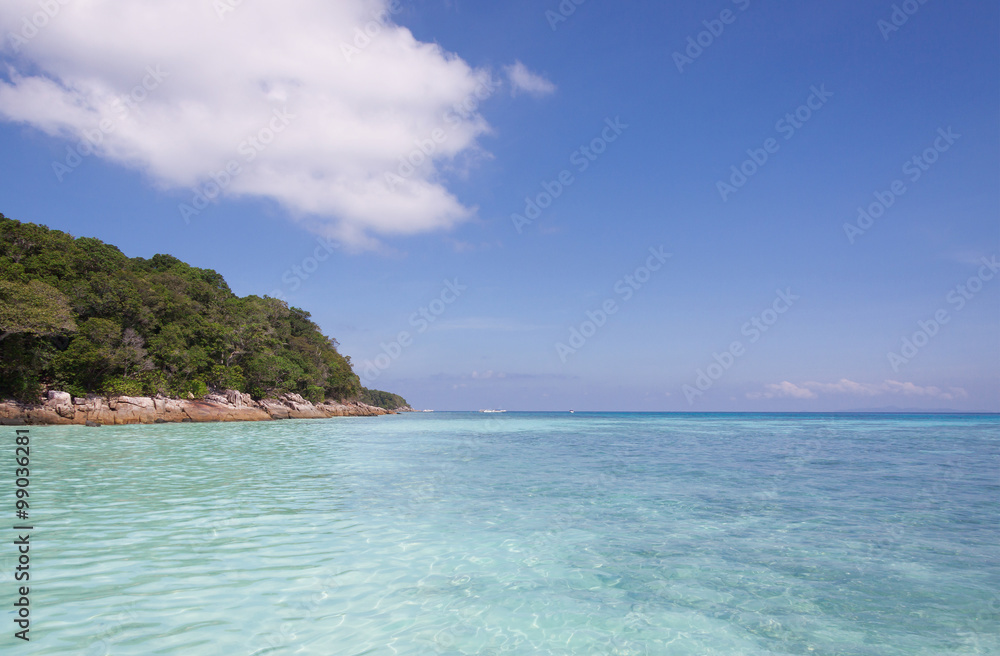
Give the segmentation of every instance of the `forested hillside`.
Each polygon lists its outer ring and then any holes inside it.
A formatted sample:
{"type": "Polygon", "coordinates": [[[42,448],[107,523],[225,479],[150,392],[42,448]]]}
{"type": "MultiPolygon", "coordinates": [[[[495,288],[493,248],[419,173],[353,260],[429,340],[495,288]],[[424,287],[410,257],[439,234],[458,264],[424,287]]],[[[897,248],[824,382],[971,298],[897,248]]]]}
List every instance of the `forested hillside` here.
{"type": "Polygon", "coordinates": [[[359,399],[364,391],[347,357],[338,353],[336,340],[324,336],[307,312],[270,297],[236,297],[219,272],[190,266],[169,255],[156,255],[149,259],[129,258],[113,246],[91,238],[78,238],[43,226],[15,221],[0,214],[0,396],[33,402],[45,388],[58,389],[80,397],[88,393],[140,395],[203,396],[211,388],[240,390],[258,398],[294,391],[311,401],[359,399]]]}
{"type": "Polygon", "coordinates": [[[402,397],[396,394],[382,391],[363,388],[361,393],[360,400],[366,404],[383,408],[390,410],[395,410],[401,408],[408,407],[408,402],[402,397]]]}

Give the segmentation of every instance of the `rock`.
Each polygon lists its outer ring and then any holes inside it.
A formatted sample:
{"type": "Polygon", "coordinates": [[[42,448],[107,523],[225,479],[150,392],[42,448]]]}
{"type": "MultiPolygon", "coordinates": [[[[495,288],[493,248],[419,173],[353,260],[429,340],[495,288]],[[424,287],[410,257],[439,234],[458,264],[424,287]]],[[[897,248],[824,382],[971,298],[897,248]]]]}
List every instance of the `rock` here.
{"type": "Polygon", "coordinates": [[[119,402],[145,409],[155,409],[155,403],[153,399],[148,397],[134,397],[122,396],[117,398],[119,402]]]}
{"type": "Polygon", "coordinates": [[[165,413],[170,414],[176,413],[178,414],[183,412],[183,407],[189,402],[181,400],[169,399],[165,403],[165,413]]]}
{"type": "Polygon", "coordinates": [[[109,408],[103,407],[103,404],[99,405],[95,405],[94,410],[87,412],[87,418],[100,424],[115,424],[115,412],[109,408]]]}
{"type": "Polygon", "coordinates": [[[123,396],[105,399],[99,396],[73,399],[64,393],[55,392],[39,404],[26,405],[11,401],[0,401],[0,425],[66,425],[71,424],[102,425],[209,422],[258,421],[308,418],[312,419],[351,416],[376,416],[396,413],[354,401],[346,403],[328,402],[314,405],[297,394],[285,394],[279,399],[266,399],[256,402],[249,395],[228,389],[224,394],[211,394],[202,400],[186,399],[170,399],[159,395],[155,397],[133,397],[123,396]]]}
{"type": "Polygon", "coordinates": [[[182,412],[186,415],[186,419],[181,421],[208,422],[220,420],[219,413],[214,405],[206,402],[195,401],[187,403],[182,412]]]}
{"type": "Polygon", "coordinates": [[[239,407],[248,406],[252,404],[252,400],[249,394],[243,394],[236,390],[226,390],[224,393],[226,400],[229,404],[239,407]]]}
{"type": "Polygon", "coordinates": [[[49,391],[47,394],[47,400],[44,402],[43,407],[56,413],[62,419],[72,419],[76,412],[73,405],[73,399],[69,393],[57,391],[49,391]]]}
{"type": "Polygon", "coordinates": [[[26,408],[27,419],[26,420],[29,424],[44,425],[63,425],[73,423],[66,418],[59,415],[53,407],[43,405],[26,408]]]}
{"type": "Polygon", "coordinates": [[[273,399],[265,399],[260,402],[261,406],[271,419],[285,419],[289,418],[289,408],[284,405],[277,400],[273,399]]]}
{"type": "Polygon", "coordinates": [[[100,427],[103,425],[101,424],[90,420],[86,420],[88,421],[85,421],[85,426],[90,427],[100,427]]]}
{"type": "Polygon", "coordinates": [[[47,395],[49,403],[50,403],[54,406],[65,405],[72,405],[72,399],[70,393],[55,391],[49,391],[47,395]]]}
{"type": "Polygon", "coordinates": [[[115,410],[114,424],[120,424],[153,423],[156,417],[155,403],[152,398],[144,397],[133,397],[123,396],[117,398],[117,406],[115,410]]]}

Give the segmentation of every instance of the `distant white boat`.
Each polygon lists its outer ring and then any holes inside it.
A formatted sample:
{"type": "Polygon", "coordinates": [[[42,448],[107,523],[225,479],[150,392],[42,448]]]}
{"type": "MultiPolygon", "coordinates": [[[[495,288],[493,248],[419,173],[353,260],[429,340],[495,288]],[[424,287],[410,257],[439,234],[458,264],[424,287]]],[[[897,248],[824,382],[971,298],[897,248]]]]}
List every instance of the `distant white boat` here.
{"type": "Polygon", "coordinates": [[[434,410],[430,409],[425,409],[421,411],[424,412],[434,412],[434,410]]]}
{"type": "Polygon", "coordinates": [[[480,410],[480,412],[485,413],[505,413],[506,411],[507,410],[493,409],[483,409],[485,410],[480,410]]]}

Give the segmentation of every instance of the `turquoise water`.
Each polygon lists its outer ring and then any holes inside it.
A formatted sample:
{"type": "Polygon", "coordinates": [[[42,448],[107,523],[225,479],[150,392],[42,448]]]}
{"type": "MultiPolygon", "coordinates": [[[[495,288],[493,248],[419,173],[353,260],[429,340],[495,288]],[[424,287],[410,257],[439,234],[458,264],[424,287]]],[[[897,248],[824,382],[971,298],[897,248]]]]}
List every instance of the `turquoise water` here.
{"type": "MultiPolygon", "coordinates": [[[[768,654],[843,655],[1000,654],[1000,418],[993,416],[526,414],[434,413],[375,418],[235,424],[32,428],[32,642],[15,641],[8,610],[0,648],[10,654],[358,655],[645,654],[746,656],[768,654]]],[[[12,608],[14,547],[4,538],[4,608],[12,608]]],[[[12,483],[3,490],[13,517],[12,483]]]]}

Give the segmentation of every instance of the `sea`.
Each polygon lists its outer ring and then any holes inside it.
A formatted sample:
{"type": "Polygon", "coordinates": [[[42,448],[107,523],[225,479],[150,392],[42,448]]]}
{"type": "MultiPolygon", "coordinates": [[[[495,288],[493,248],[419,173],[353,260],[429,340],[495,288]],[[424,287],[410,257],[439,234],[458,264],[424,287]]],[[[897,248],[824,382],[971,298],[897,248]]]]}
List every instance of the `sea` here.
{"type": "Polygon", "coordinates": [[[0,484],[8,526],[2,526],[2,654],[246,656],[281,655],[377,656],[444,655],[882,656],[1000,654],[1000,415],[525,413],[437,413],[252,423],[30,428],[30,517],[15,519],[14,427],[8,427],[0,484]],[[16,639],[19,590],[15,525],[30,525],[30,641],[16,639]]]}

